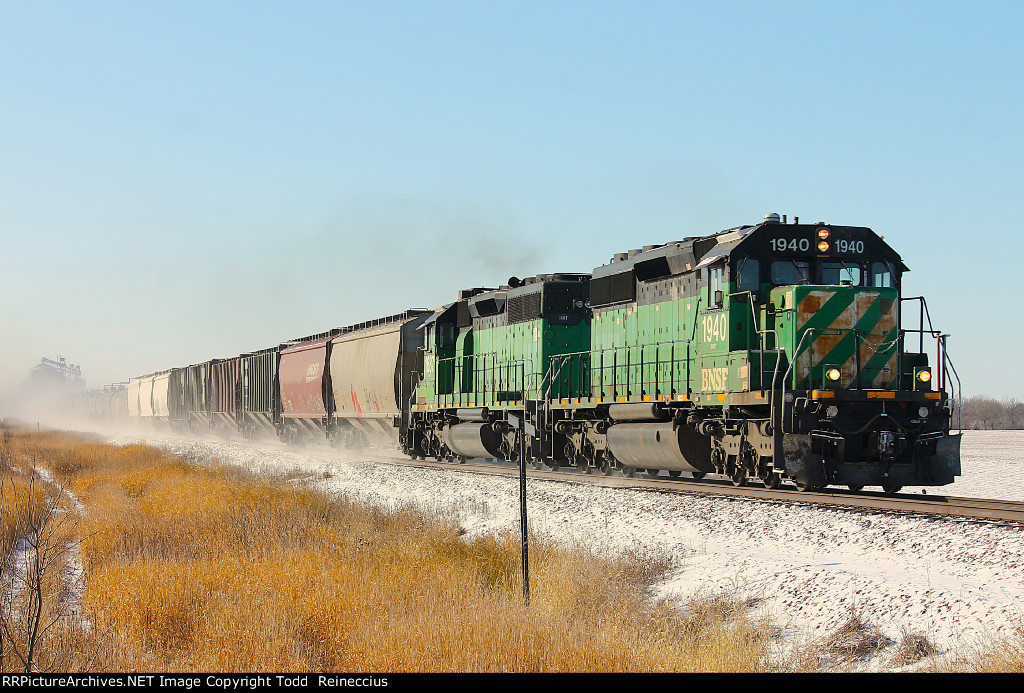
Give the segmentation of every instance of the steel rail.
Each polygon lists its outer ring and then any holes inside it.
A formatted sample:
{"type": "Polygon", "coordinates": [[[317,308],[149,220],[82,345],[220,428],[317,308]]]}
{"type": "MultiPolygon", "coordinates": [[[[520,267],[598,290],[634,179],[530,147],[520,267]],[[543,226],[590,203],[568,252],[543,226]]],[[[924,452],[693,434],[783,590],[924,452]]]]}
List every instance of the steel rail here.
{"type": "MultiPolygon", "coordinates": [[[[700,493],[755,500],[838,508],[859,511],[863,510],[985,522],[1024,524],[1024,502],[924,494],[902,494],[886,495],[881,492],[854,492],[838,488],[812,492],[783,488],[774,490],[752,485],[737,487],[727,479],[691,479],[645,476],[627,478],[619,475],[585,474],[574,470],[558,471],[528,469],[528,478],[549,480],[605,487],[624,488],[675,494],[700,493]]],[[[518,476],[519,466],[498,462],[492,463],[471,461],[464,463],[427,460],[409,460],[402,457],[379,456],[378,460],[413,467],[458,470],[468,473],[503,476],[518,476]]]]}

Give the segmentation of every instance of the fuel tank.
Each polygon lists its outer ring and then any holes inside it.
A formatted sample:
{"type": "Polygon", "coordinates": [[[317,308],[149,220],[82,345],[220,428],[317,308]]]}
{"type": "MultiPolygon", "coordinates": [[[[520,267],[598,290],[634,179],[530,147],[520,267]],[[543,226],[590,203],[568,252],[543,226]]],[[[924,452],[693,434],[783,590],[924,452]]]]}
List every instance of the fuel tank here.
{"type": "Polygon", "coordinates": [[[618,461],[627,466],[645,469],[696,472],[714,472],[711,460],[711,439],[683,425],[674,430],[671,422],[661,423],[622,423],[611,426],[607,432],[607,446],[618,461]]]}
{"type": "Polygon", "coordinates": [[[490,424],[484,423],[464,423],[445,428],[442,433],[442,437],[447,447],[457,454],[471,458],[500,458],[500,436],[494,432],[490,424]]]}

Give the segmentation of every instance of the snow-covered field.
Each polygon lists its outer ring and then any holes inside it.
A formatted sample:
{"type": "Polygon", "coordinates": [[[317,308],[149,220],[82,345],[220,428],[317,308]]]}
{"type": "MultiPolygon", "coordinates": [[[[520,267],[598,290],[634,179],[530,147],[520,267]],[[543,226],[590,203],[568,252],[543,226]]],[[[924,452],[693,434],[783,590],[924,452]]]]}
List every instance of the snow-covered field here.
{"type": "MultiPolygon", "coordinates": [[[[530,521],[537,534],[609,551],[633,550],[672,557],[674,568],[656,594],[672,598],[726,594],[748,599],[783,629],[779,648],[786,652],[830,635],[854,615],[894,642],[909,634],[925,636],[948,661],[1010,633],[1024,622],[1024,529],[952,520],[929,520],[706,495],[669,496],[640,490],[618,489],[532,479],[528,483],[530,521]]],[[[203,460],[217,459],[259,471],[308,470],[328,489],[387,507],[410,506],[456,518],[470,535],[518,527],[518,480],[441,469],[411,469],[388,463],[386,456],[340,454],[327,448],[288,449],[283,446],[150,437],[146,441],[203,460]]],[[[1024,431],[971,431],[963,434],[963,476],[943,494],[1024,501],[1024,431]]],[[[867,670],[890,670],[897,667],[892,658],[896,645],[889,645],[861,663],[867,670]]],[[[122,435],[111,442],[126,443],[130,439],[122,435]]]]}

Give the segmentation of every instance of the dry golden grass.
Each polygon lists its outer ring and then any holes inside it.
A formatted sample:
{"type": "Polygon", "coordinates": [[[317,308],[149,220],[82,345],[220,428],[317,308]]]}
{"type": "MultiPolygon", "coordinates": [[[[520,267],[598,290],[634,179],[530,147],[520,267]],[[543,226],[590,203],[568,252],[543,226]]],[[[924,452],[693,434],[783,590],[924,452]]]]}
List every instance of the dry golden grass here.
{"type": "Polygon", "coordinates": [[[521,596],[519,539],[510,535],[467,540],[454,524],[410,512],[386,512],[328,496],[288,480],[258,478],[233,468],[189,464],[163,452],[140,446],[116,448],[57,434],[17,434],[10,447],[39,456],[86,505],[81,547],[89,582],[84,601],[95,630],[105,637],[95,666],[109,670],[277,671],[282,670],[437,671],[753,671],[765,669],[769,630],[744,618],[742,610],[696,605],[685,612],[646,600],[645,587],[666,565],[647,557],[597,558],[582,548],[564,548],[533,540],[531,544],[532,601],[527,607],[521,596]]]}
{"type": "MultiPolygon", "coordinates": [[[[328,671],[742,671],[839,669],[885,646],[879,635],[856,620],[784,665],[768,664],[774,629],[747,618],[744,604],[727,600],[698,600],[681,609],[647,600],[644,589],[669,565],[661,558],[638,555],[601,559],[586,550],[531,540],[532,602],[522,604],[518,537],[507,535],[467,540],[452,523],[410,512],[388,512],[327,496],[303,485],[316,479],[290,472],[272,480],[220,465],[201,466],[145,446],[112,447],[64,434],[4,431],[0,440],[0,464],[9,483],[21,483],[11,463],[38,460],[85,503],[87,511],[79,529],[88,585],[83,602],[93,628],[55,631],[59,647],[78,649],[69,662],[111,671],[328,671]]],[[[947,665],[951,671],[1024,671],[1024,629],[1016,638],[947,665]]],[[[931,645],[906,637],[895,648],[895,667],[931,655],[931,645]]],[[[41,485],[21,497],[28,509],[41,508],[41,485]]],[[[3,506],[5,532],[14,507],[3,506]]]]}
{"type": "MultiPolygon", "coordinates": [[[[73,661],[109,671],[596,671],[745,671],[834,669],[885,647],[878,634],[855,619],[789,664],[769,664],[774,629],[747,617],[745,605],[730,600],[698,600],[682,609],[646,599],[645,587],[659,578],[668,563],[650,556],[596,557],[582,547],[564,547],[531,539],[532,601],[525,606],[521,597],[519,537],[508,535],[467,540],[452,523],[410,512],[390,512],[327,496],[302,484],[315,479],[288,473],[272,480],[220,465],[197,465],[145,446],[112,447],[62,434],[3,432],[0,461],[37,458],[82,500],[88,510],[79,528],[87,581],[84,603],[93,629],[61,635],[82,652],[73,661]]],[[[1024,629],[1018,638],[949,667],[956,670],[1024,671],[1024,629]]],[[[908,664],[932,653],[922,643],[905,638],[896,649],[899,663],[908,664]]]]}
{"type": "MultiPolygon", "coordinates": [[[[0,431],[0,462],[7,484],[16,484],[22,503],[2,505],[7,556],[16,538],[9,520],[18,509],[42,513],[47,485],[37,483],[30,492],[13,469],[30,469],[33,460],[50,470],[85,503],[87,513],[77,529],[88,581],[83,603],[92,629],[55,629],[47,651],[75,649],[67,666],[115,671],[594,671],[696,671],[839,670],[886,646],[880,635],[856,619],[784,664],[769,664],[774,628],[747,618],[745,605],[731,600],[697,600],[682,609],[646,599],[645,587],[658,579],[668,564],[657,557],[628,555],[613,559],[594,556],[586,550],[531,540],[532,602],[525,606],[521,595],[519,538],[510,534],[469,540],[452,523],[410,512],[388,512],[324,495],[304,485],[316,479],[290,472],[271,480],[218,464],[198,465],[146,446],[113,447],[61,433],[0,431]]],[[[1024,628],[1017,637],[948,664],[948,671],[1024,671],[1024,628]]],[[[894,666],[912,664],[934,652],[929,643],[906,637],[893,648],[894,666]]]]}
{"type": "Polygon", "coordinates": [[[958,670],[971,672],[994,673],[1024,673],[1024,621],[1016,627],[1014,636],[1007,638],[998,639],[982,649],[978,654],[961,659],[958,663],[958,670]]]}
{"type": "Polygon", "coordinates": [[[46,500],[48,485],[37,477],[36,480],[31,479],[30,474],[8,468],[0,471],[0,526],[3,531],[0,548],[7,557],[14,548],[19,537],[20,529],[27,524],[36,524],[39,518],[48,511],[46,500]]]}

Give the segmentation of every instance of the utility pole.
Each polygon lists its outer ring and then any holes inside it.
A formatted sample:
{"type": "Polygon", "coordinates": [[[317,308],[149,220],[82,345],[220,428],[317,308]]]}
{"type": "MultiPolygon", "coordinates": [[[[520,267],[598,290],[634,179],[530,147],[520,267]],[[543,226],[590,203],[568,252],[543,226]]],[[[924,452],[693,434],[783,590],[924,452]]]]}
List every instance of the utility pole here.
{"type": "Polygon", "coordinates": [[[520,516],[521,532],[523,597],[526,604],[530,602],[529,571],[528,524],[526,496],[526,467],[527,461],[526,448],[526,436],[535,436],[536,430],[534,426],[526,421],[526,402],[524,397],[523,419],[513,414],[508,414],[508,421],[512,428],[520,431],[520,472],[519,476],[520,516]]]}

